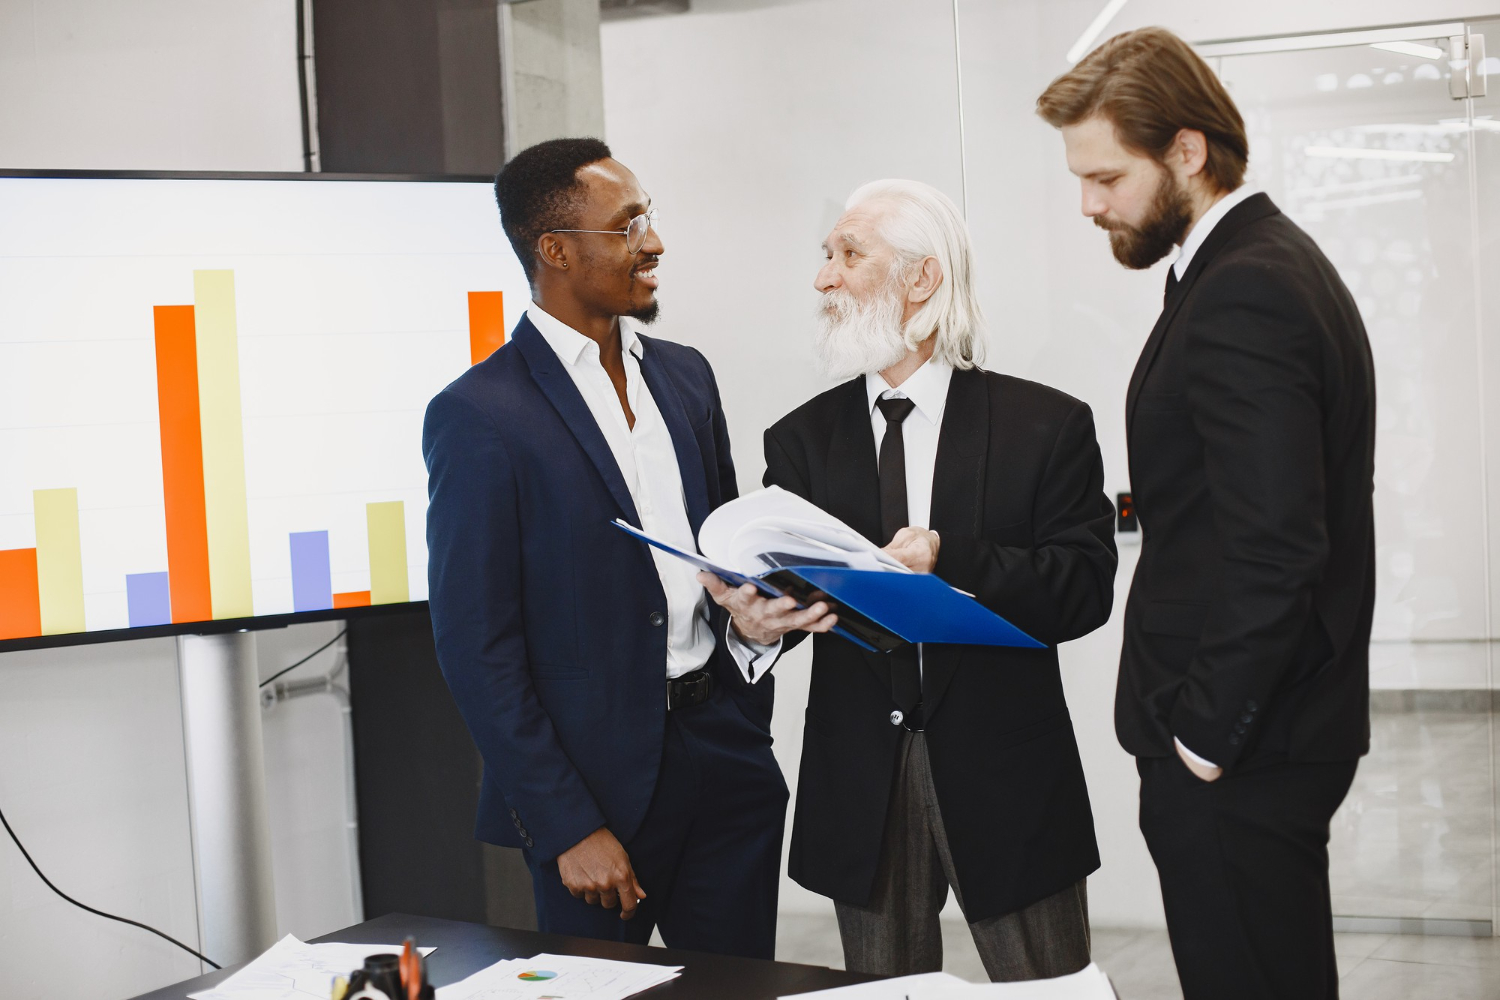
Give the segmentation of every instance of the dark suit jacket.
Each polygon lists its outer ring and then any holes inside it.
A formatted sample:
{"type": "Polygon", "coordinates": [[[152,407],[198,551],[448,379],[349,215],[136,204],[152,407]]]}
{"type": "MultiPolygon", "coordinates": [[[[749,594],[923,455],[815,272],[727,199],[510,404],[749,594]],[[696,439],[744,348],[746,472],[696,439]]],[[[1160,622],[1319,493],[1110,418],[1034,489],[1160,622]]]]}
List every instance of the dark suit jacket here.
{"type": "Polygon", "coordinates": [[[1136,756],[1170,756],[1174,735],[1196,753],[1228,769],[1253,760],[1327,761],[1353,759],[1368,751],[1368,646],[1374,598],[1373,473],[1375,388],[1370,347],[1355,303],[1336,271],[1311,239],[1262,193],[1233,208],[1211,231],[1168,301],[1132,375],[1127,402],[1127,431],[1135,508],[1145,536],[1127,607],[1116,716],[1121,745],[1136,756]]]}
{"type": "MultiPolygon", "coordinates": [[[[942,536],[937,574],[1050,646],[1091,632],[1109,618],[1115,565],[1111,505],[1102,492],[1102,466],[1089,407],[1049,387],[972,369],[954,372],[940,429],[930,526],[942,536]]],[[[925,645],[924,701],[934,782],[969,921],[1015,911],[1083,878],[1099,865],[1088,793],[1063,692],[1055,650],[925,645]]],[[[894,704],[889,660],[835,636],[817,635],[790,856],[790,874],[801,885],[837,900],[863,906],[870,898],[903,729],[889,721],[894,704]]],[[[766,431],[767,482],[805,497],[875,541],[880,541],[878,465],[864,380],[860,377],[816,397],[766,431]]]]}
{"type": "MultiPolygon", "coordinates": [[[[540,860],[552,859],[602,825],[626,842],[640,826],[656,784],[665,728],[666,599],[647,547],[610,525],[617,516],[640,523],[624,480],[602,433],[563,365],[529,320],[522,317],[510,342],[448,386],[429,405],[422,444],[430,476],[428,526],[430,604],[439,663],[485,762],[475,836],[494,844],[528,848],[540,860]]],[[[642,375],[670,431],[681,472],[689,520],[695,532],[711,510],[738,494],[715,376],[701,354],[691,348],[643,336],[642,375]]],[[[722,647],[724,620],[713,605],[720,645],[710,666],[762,728],[769,730],[771,688],[749,687],[722,647]]]]}

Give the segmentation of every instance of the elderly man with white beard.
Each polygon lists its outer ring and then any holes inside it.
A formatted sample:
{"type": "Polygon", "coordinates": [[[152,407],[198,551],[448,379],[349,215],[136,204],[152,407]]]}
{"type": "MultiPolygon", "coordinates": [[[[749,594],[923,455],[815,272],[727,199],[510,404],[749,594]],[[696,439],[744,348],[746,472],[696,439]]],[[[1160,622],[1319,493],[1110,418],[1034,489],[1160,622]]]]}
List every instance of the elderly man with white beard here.
{"type": "MultiPolygon", "coordinates": [[[[790,857],[790,874],[800,884],[834,900],[848,969],[886,976],[941,970],[939,916],[951,885],[992,981],[1048,978],[1080,970],[1090,962],[1085,879],[1099,864],[1087,788],[1064,696],[1055,646],[1096,629],[1110,617],[1116,561],[1111,517],[1090,408],[1055,389],[978,368],[984,343],[968,230],[952,201],[929,185],[891,179],[857,189],[825,243],[816,352],[827,375],[843,382],[785,416],[765,433],[766,483],[797,493],[854,527],[917,572],[935,573],[1046,644],[1045,650],[932,644],[876,655],[817,627],[790,857]]],[[[787,649],[809,634],[764,627],[779,604],[700,576],[746,640],[787,649]]]]}

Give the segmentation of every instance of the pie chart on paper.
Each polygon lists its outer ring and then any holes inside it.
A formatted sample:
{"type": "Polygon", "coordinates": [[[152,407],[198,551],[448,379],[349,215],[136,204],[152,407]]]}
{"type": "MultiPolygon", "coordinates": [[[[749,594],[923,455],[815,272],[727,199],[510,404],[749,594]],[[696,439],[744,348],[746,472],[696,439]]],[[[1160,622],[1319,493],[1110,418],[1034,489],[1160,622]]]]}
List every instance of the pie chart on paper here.
{"type": "Polygon", "coordinates": [[[557,973],[552,971],[540,970],[526,971],[519,974],[517,978],[522,981],[529,982],[536,982],[550,980],[557,977],[557,973]]]}

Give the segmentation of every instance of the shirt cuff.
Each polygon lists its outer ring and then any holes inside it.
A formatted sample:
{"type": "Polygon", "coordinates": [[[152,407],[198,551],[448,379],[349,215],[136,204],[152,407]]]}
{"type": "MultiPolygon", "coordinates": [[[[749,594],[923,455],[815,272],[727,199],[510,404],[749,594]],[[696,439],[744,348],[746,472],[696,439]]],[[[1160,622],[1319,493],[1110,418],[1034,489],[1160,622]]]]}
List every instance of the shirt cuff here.
{"type": "Polygon", "coordinates": [[[1193,761],[1202,766],[1212,768],[1220,768],[1218,765],[1198,755],[1188,748],[1178,739],[1174,736],[1174,742],[1177,750],[1184,754],[1193,761]]]}
{"type": "Polygon", "coordinates": [[[732,624],[726,625],[726,644],[736,664],[748,683],[753,684],[767,674],[778,658],[781,650],[782,640],[778,639],[775,644],[767,645],[741,638],[735,631],[732,624]]]}

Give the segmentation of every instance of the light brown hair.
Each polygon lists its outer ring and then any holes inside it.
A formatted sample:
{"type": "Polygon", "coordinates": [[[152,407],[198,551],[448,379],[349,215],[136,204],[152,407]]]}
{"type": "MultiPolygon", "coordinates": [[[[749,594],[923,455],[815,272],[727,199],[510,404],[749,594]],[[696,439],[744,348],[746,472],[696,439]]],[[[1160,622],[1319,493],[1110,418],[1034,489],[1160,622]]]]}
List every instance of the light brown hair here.
{"type": "Polygon", "coordinates": [[[1161,162],[1181,129],[1201,131],[1207,140],[1207,160],[1202,173],[1221,191],[1230,191],[1241,185],[1248,160],[1248,142],[1242,117],[1217,75],[1187,43],[1165,28],[1147,27],[1114,36],[1052,82],[1037,100],[1037,113],[1055,128],[1076,125],[1098,114],[1112,123],[1123,146],[1161,162]]]}

